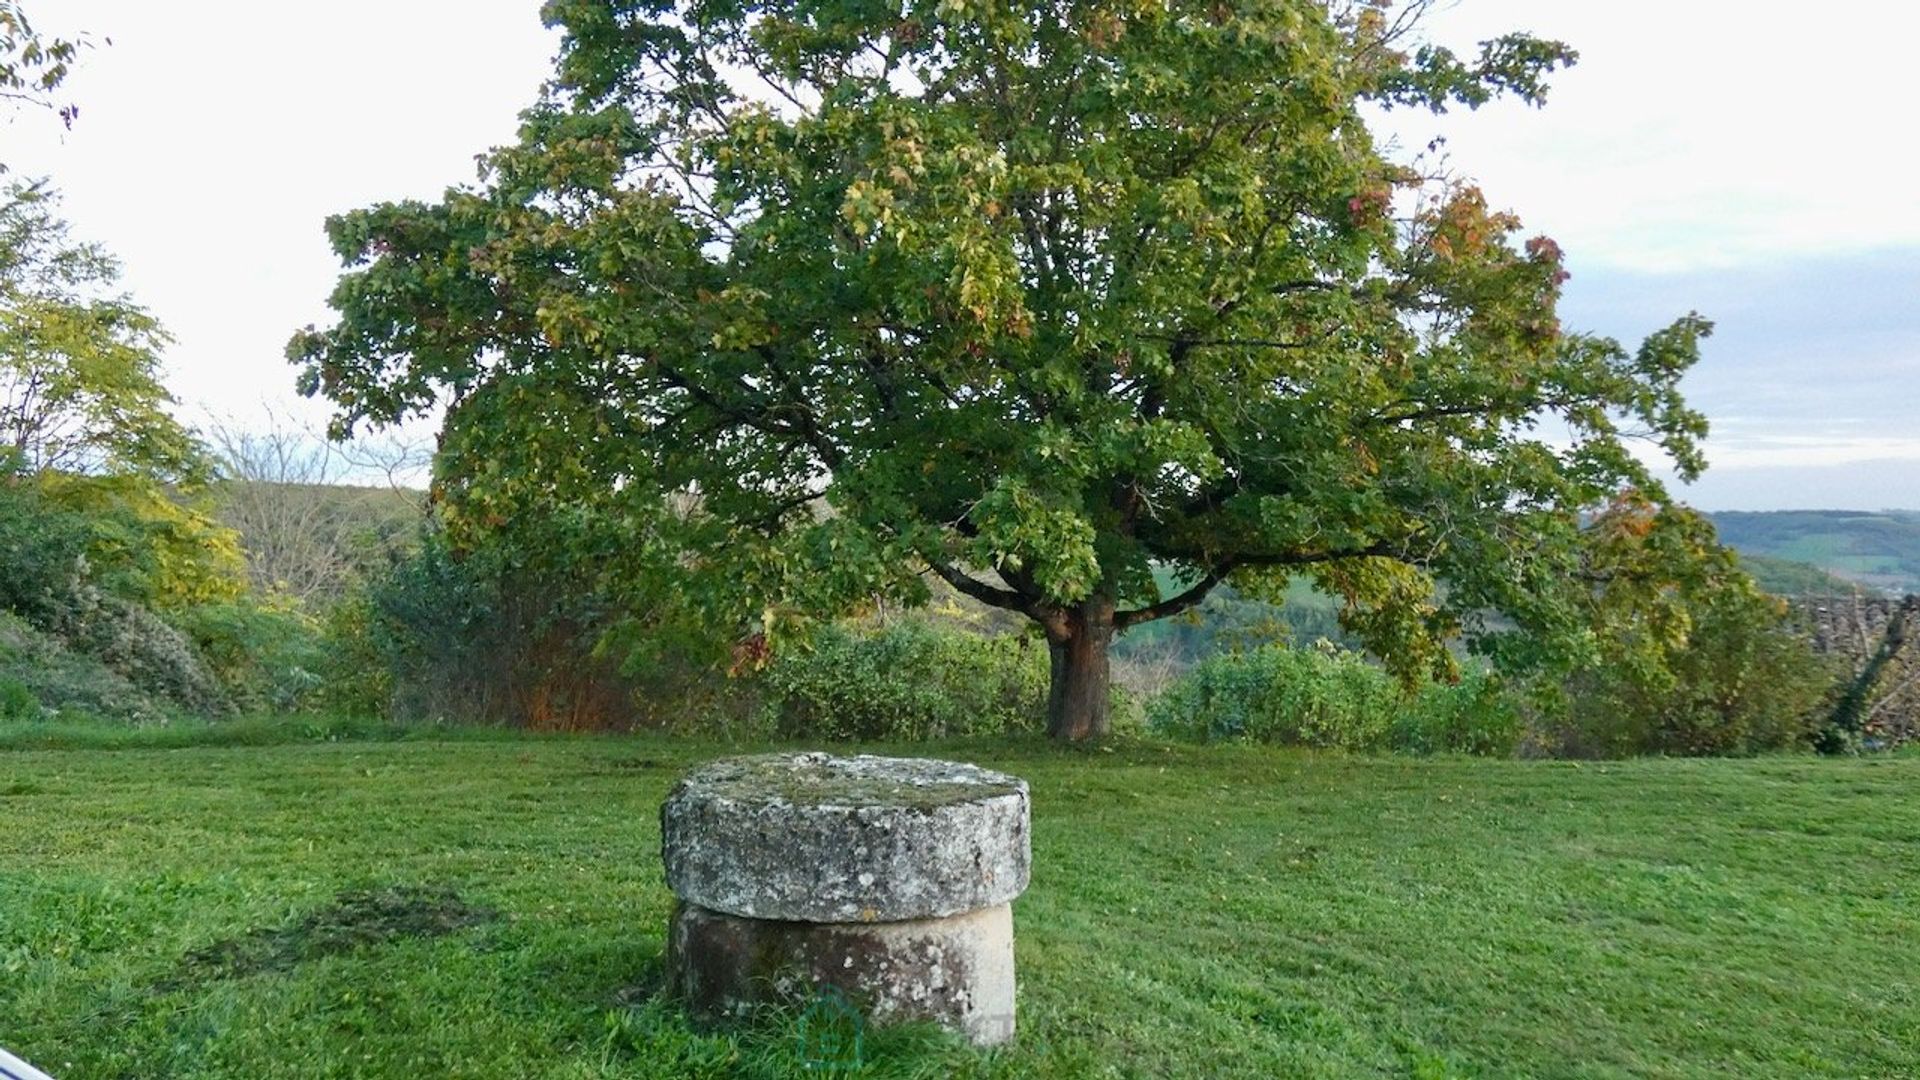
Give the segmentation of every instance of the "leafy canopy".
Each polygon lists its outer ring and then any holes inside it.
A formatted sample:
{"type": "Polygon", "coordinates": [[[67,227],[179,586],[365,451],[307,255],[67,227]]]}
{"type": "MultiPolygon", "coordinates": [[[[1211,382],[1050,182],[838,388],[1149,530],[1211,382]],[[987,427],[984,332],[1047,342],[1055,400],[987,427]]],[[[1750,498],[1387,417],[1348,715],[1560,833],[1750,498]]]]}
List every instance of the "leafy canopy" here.
{"type": "Polygon", "coordinates": [[[22,577],[22,588],[46,592],[89,581],[120,597],[165,608],[236,596],[244,584],[236,535],[218,525],[189,500],[209,474],[209,463],[196,437],[169,412],[173,400],[162,384],[159,351],[169,340],[153,315],[117,291],[119,267],[101,248],[73,241],[45,184],[16,181],[0,191],[0,488],[10,524],[0,531],[0,571],[22,577]],[[82,559],[63,557],[75,536],[82,559]]]}
{"type": "Polygon", "coordinates": [[[28,469],[144,476],[161,483],[190,483],[204,478],[208,464],[196,439],[167,411],[173,400],[162,383],[159,351],[170,340],[155,318],[125,295],[115,292],[120,268],[100,247],[71,241],[67,224],[55,214],[56,198],[43,183],[14,182],[0,192],[0,453],[10,452],[28,469]]]}
{"type": "Polygon", "coordinates": [[[1441,640],[1464,629],[1513,658],[1580,647],[1580,512],[1625,487],[1660,496],[1632,442],[1646,439],[1692,476],[1706,425],[1677,392],[1708,324],[1689,315],[1634,350],[1562,327],[1554,309],[1566,274],[1559,249],[1462,182],[1426,176],[1385,154],[1363,122],[1367,106],[1472,107],[1501,92],[1540,102],[1546,74],[1575,58],[1564,46],[1516,34],[1487,43],[1473,60],[1408,41],[1412,10],[1294,0],[654,0],[552,0],[545,16],[566,31],[555,81],[525,117],[519,142],[486,157],[481,182],[431,203],[390,203],[332,218],[328,231],[348,268],[333,296],[339,323],[297,335],[290,348],[306,389],[334,399],[342,432],[450,404],[437,482],[455,527],[526,538],[530,558],[562,559],[733,631],[755,612],[774,630],[869,595],[924,597],[927,567],[968,594],[1052,625],[1094,610],[1119,627],[1185,609],[1226,578],[1258,591],[1304,571],[1347,600],[1347,623],[1402,667],[1449,665],[1441,640]],[[664,598],[651,591],[665,574],[686,585],[664,598]]]}

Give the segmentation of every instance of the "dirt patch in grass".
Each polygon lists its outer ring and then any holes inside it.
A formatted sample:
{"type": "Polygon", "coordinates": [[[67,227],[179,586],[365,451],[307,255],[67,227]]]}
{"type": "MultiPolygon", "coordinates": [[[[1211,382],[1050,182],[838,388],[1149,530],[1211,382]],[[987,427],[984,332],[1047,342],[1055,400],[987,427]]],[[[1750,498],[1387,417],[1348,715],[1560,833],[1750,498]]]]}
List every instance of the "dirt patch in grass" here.
{"type": "Polygon", "coordinates": [[[194,950],[183,957],[176,972],[157,987],[164,992],[221,979],[288,970],[304,962],[405,939],[431,939],[495,921],[499,916],[493,909],[470,904],[450,889],[413,886],[393,886],[379,889],[343,891],[330,904],[284,926],[261,928],[194,950]]]}

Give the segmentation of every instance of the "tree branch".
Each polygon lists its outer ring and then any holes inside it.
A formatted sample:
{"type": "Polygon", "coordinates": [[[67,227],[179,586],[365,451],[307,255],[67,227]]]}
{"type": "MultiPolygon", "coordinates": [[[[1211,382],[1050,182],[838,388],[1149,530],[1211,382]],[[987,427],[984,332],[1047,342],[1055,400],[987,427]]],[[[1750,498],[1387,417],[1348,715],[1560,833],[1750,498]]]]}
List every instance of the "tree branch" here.
{"type": "Polygon", "coordinates": [[[958,568],[941,562],[929,561],[930,569],[958,591],[969,597],[987,605],[1011,611],[1026,612],[1030,606],[1029,598],[1012,590],[999,588],[977,580],[958,568]]]}
{"type": "Polygon", "coordinates": [[[1222,582],[1235,564],[1230,560],[1225,564],[1211,570],[1194,585],[1174,596],[1148,606],[1128,611],[1116,612],[1114,619],[1117,630],[1179,614],[1199,604],[1222,582]]]}

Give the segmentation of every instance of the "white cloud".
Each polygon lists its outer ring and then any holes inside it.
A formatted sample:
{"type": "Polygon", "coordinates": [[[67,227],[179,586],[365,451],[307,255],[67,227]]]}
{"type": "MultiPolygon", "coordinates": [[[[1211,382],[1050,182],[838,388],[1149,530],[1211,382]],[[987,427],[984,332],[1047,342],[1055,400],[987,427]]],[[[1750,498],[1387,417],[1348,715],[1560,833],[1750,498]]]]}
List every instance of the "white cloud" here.
{"type": "Polygon", "coordinates": [[[283,349],[295,329],[329,318],[325,302],[339,271],[321,228],[326,216],[388,199],[436,197],[446,186],[475,178],[475,154],[514,138],[518,112],[534,101],[556,43],[530,0],[336,0],[323,4],[263,4],[247,0],[160,3],[138,0],[68,0],[34,8],[42,30],[112,39],[83,54],[63,94],[82,110],[71,134],[49,116],[23,113],[4,129],[4,159],[20,176],[48,175],[66,195],[65,213],[83,237],[100,241],[123,260],[127,290],[156,313],[178,340],[168,354],[169,382],[193,419],[253,414],[265,400],[307,421],[325,416],[325,406],[296,399],[283,349]]]}
{"type": "Polygon", "coordinates": [[[1723,0],[1613,0],[1609,3],[1468,0],[1431,16],[1432,38],[1469,55],[1478,41],[1516,28],[1567,41],[1582,53],[1579,65],[1556,76],[1546,107],[1536,111],[1509,101],[1439,119],[1402,112],[1390,124],[1414,148],[1436,133],[1447,135],[1455,169],[1480,180],[1493,204],[1517,210],[1532,228],[1551,233],[1582,262],[1658,271],[1767,262],[1800,253],[1831,253],[1920,244],[1920,199],[1913,196],[1914,177],[1920,173],[1920,141],[1912,140],[1912,46],[1920,27],[1920,7],[1905,0],[1870,0],[1824,9],[1723,0]]]}
{"type": "Polygon", "coordinates": [[[1709,441],[1708,454],[1713,470],[1738,470],[1783,467],[1820,467],[1879,462],[1909,462],[1920,468],[1920,437],[1880,436],[1774,435],[1770,436],[1721,436],[1709,441]]]}

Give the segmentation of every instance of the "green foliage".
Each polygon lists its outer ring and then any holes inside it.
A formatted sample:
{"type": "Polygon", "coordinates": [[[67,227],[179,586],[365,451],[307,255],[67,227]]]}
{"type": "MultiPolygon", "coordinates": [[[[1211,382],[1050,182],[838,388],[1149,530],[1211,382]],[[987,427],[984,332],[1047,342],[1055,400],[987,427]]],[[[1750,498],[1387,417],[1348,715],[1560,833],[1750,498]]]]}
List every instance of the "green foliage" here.
{"type": "Polygon", "coordinates": [[[43,707],[54,711],[63,723],[88,716],[119,725],[164,723],[169,717],[166,708],[142,688],[100,660],[69,647],[63,639],[44,632],[8,612],[0,610],[0,678],[24,687],[43,707]]]}
{"type": "Polygon", "coordinates": [[[1147,707],[1150,728],[1166,734],[1214,740],[1241,738],[1294,745],[1361,750],[1382,749],[1404,699],[1391,679],[1356,653],[1271,646],[1244,653],[1219,655],[1197,664],[1147,707]]]}
{"type": "Polygon", "coordinates": [[[38,484],[0,468],[0,610],[14,612],[38,625],[49,625],[72,606],[74,596],[90,570],[86,557],[95,530],[85,517],[54,505],[45,498],[38,484]]]}
{"type": "Polygon", "coordinates": [[[1839,672],[1792,628],[1783,602],[1762,592],[1740,568],[1734,552],[1718,544],[1711,521],[1690,511],[1622,500],[1592,522],[1583,579],[1592,583],[1588,611],[1596,653],[1547,695],[1541,729],[1552,752],[1581,756],[1617,756],[1627,754],[1741,754],[1806,746],[1821,718],[1820,707],[1834,690],[1839,672]]]}
{"type": "Polygon", "coordinates": [[[876,629],[830,627],[817,634],[808,648],[779,653],[760,676],[773,730],[781,738],[910,740],[1040,730],[1045,716],[1049,674],[1045,650],[1027,637],[1008,635],[984,637],[903,620],[876,629]]]}
{"type": "Polygon", "coordinates": [[[43,513],[50,509],[85,522],[88,533],[85,555],[89,580],[116,595],[164,611],[234,600],[245,592],[247,581],[237,533],[208,516],[197,504],[142,477],[122,475],[77,475],[46,469],[34,479],[44,497],[43,513]]]}
{"type": "Polygon", "coordinates": [[[387,717],[391,712],[394,696],[394,674],[384,647],[387,643],[377,627],[378,611],[364,583],[328,607],[321,621],[321,649],[320,684],[316,697],[322,706],[333,712],[365,717],[387,717]]]}
{"type": "Polygon", "coordinates": [[[54,213],[56,198],[41,184],[15,183],[0,191],[0,385],[0,444],[22,455],[29,470],[136,476],[161,484],[198,483],[208,476],[209,460],[190,432],[168,410],[174,401],[161,383],[159,351],[170,339],[150,313],[116,292],[119,265],[99,247],[70,241],[67,224],[54,213]]]}
{"type": "Polygon", "coordinates": [[[1465,671],[1456,683],[1430,682],[1421,686],[1413,701],[1398,712],[1389,738],[1394,750],[1418,754],[1455,753],[1497,757],[1511,756],[1526,733],[1526,719],[1522,703],[1495,674],[1478,667],[1465,671]]]}
{"type": "Polygon", "coordinates": [[[9,678],[0,677],[0,722],[14,723],[38,720],[42,718],[43,707],[37,695],[25,683],[9,678]]]}
{"type": "Polygon", "coordinates": [[[232,702],[225,688],[186,635],[146,607],[87,588],[78,594],[76,607],[65,616],[59,628],[60,637],[75,651],[97,660],[158,700],[195,715],[218,716],[231,711],[232,702]]]}
{"type": "Polygon", "coordinates": [[[182,612],[175,618],[239,711],[301,712],[310,710],[322,700],[324,677],[330,673],[339,681],[352,683],[367,679],[367,672],[353,672],[334,662],[322,624],[289,601],[250,597],[200,605],[182,612]]]}
{"type": "Polygon", "coordinates": [[[391,688],[389,713],[397,719],[438,719],[562,730],[602,730],[635,727],[644,717],[636,698],[637,683],[622,672],[620,660],[594,649],[604,625],[603,601],[590,580],[560,578],[521,550],[497,541],[473,547],[459,547],[445,531],[430,531],[417,549],[368,585],[366,611],[353,616],[367,632],[367,647],[382,657],[391,688]]]}
{"type": "MultiPolygon", "coordinates": [[[[28,18],[22,5],[15,0],[0,0],[0,103],[29,105],[53,110],[69,128],[79,113],[74,104],[57,104],[54,95],[66,79],[85,39],[50,37],[38,31],[28,18]]],[[[5,163],[0,163],[0,174],[6,171],[5,163]]]]}
{"type": "MultiPolygon", "coordinates": [[[[1580,513],[1623,487],[1660,491],[1629,439],[1651,439],[1687,478],[1699,471],[1705,423],[1678,392],[1710,324],[1688,315],[1635,349],[1563,328],[1555,311],[1565,273],[1561,250],[1463,184],[1429,184],[1374,143],[1365,116],[1378,105],[1474,106],[1503,91],[1538,102],[1546,74],[1574,58],[1563,44],[1507,34],[1470,62],[1435,47],[1405,52],[1376,4],[1331,11],[1315,0],[931,6],[551,0],[545,14],[565,35],[550,92],[524,115],[519,143],[488,156],[482,184],[429,203],[389,203],[332,218],[328,230],[346,270],[331,298],[339,321],[289,344],[304,389],[335,401],[338,429],[393,422],[451,400],[436,481],[455,528],[551,533],[521,546],[612,582],[616,618],[677,621],[722,637],[793,636],[860,603],[925,601],[927,569],[975,599],[1035,619],[1053,642],[1087,641],[1071,679],[1100,678],[1111,631],[1185,610],[1226,579],[1252,594],[1304,573],[1343,604],[1343,624],[1402,672],[1453,668],[1446,638],[1518,623],[1542,644],[1513,658],[1558,662],[1583,648],[1577,569],[1580,513]],[[564,519],[579,511],[621,522],[622,552],[564,519]]],[[[1105,716],[1055,717],[1061,735],[1099,734],[1105,716]]]]}
{"type": "Polygon", "coordinates": [[[1424,682],[1412,691],[1358,653],[1326,646],[1307,649],[1273,645],[1244,652],[1214,655],[1198,663],[1146,707],[1150,729],[1174,737],[1207,740],[1236,739],[1357,751],[1399,751],[1419,754],[1454,753],[1502,756],[1512,753],[1524,728],[1520,711],[1496,678],[1484,671],[1468,671],[1457,683],[1424,682]]]}

